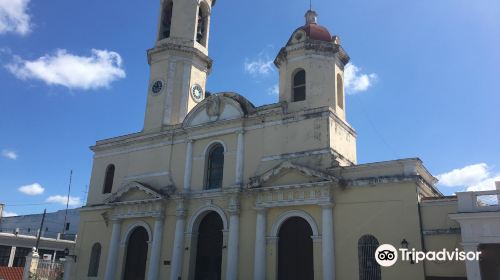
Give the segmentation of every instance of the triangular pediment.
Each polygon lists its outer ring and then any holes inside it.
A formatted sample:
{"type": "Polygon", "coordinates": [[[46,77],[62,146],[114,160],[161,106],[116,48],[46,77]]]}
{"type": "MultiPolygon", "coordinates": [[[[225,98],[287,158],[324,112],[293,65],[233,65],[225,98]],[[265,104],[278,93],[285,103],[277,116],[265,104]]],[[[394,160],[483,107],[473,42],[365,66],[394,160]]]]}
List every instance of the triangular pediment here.
{"type": "Polygon", "coordinates": [[[328,181],[335,182],[339,181],[335,177],[324,172],[286,161],[281,163],[258,176],[251,178],[250,187],[269,187],[274,186],[297,185],[319,182],[326,182],[328,181]]]}
{"type": "Polygon", "coordinates": [[[148,186],[145,185],[138,182],[130,182],[111,195],[109,198],[104,201],[107,203],[120,203],[135,202],[157,200],[165,197],[159,193],[148,186]]]}

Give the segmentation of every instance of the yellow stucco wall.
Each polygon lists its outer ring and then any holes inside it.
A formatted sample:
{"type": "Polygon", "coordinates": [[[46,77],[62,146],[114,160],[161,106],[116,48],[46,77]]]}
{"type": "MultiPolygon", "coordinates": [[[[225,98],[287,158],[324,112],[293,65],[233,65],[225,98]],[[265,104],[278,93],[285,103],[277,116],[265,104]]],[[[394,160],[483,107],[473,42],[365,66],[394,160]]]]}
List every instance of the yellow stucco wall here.
{"type": "MultiPolygon", "coordinates": [[[[424,234],[424,238],[425,246],[427,251],[440,251],[444,249],[449,251],[453,251],[458,248],[462,252],[460,231],[455,231],[460,229],[459,223],[449,218],[447,214],[457,213],[457,200],[455,196],[454,198],[445,198],[441,199],[425,200],[421,202],[421,207],[422,221],[424,232],[434,232],[438,230],[443,231],[452,229],[454,232],[444,232],[440,234],[433,233],[424,234]]],[[[466,277],[465,261],[449,261],[445,262],[435,261],[427,261],[425,264],[427,275],[431,276],[466,277]]]]}

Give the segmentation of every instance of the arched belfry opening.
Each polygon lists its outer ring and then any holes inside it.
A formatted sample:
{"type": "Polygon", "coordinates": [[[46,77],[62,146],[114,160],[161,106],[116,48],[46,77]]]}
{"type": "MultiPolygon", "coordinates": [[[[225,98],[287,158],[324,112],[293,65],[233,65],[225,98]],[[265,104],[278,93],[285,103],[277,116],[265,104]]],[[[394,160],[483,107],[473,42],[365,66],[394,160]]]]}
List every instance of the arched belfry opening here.
{"type": "Polygon", "coordinates": [[[161,16],[160,29],[159,40],[165,39],[170,37],[171,31],[172,20],[173,10],[173,1],[171,0],[169,1],[165,1],[165,2],[162,8],[161,16]]]}
{"type": "Polygon", "coordinates": [[[293,75],[293,83],[292,87],[293,93],[292,100],[293,102],[304,101],[306,98],[306,74],[305,70],[301,69],[298,69],[293,75]]]}
{"type": "Polygon", "coordinates": [[[213,211],[209,211],[201,220],[198,229],[198,233],[196,251],[195,276],[195,280],[220,280],[222,275],[221,273],[223,241],[223,230],[224,226],[223,221],[217,212],[213,211]]]}
{"type": "Polygon", "coordinates": [[[145,280],[147,258],[148,254],[148,246],[149,236],[147,230],[141,226],[137,226],[131,233],[128,239],[126,250],[126,256],[124,276],[123,280],[145,280]]]}
{"type": "Polygon", "coordinates": [[[210,9],[206,2],[202,1],[201,1],[199,6],[197,20],[197,22],[196,41],[202,45],[205,46],[207,45],[207,38],[209,19],[210,9]]]}
{"type": "Polygon", "coordinates": [[[314,279],[313,254],[313,244],[312,240],[313,232],[309,223],[304,218],[298,217],[291,217],[282,224],[279,230],[278,237],[278,280],[293,280],[314,279]]]}
{"type": "Polygon", "coordinates": [[[111,164],[107,166],[106,170],[104,183],[103,190],[103,194],[107,194],[112,192],[113,182],[114,181],[115,167],[113,164],[111,164]]]}
{"type": "Polygon", "coordinates": [[[337,74],[336,85],[337,83],[337,102],[339,108],[344,109],[344,87],[342,78],[340,74],[337,74]]]}

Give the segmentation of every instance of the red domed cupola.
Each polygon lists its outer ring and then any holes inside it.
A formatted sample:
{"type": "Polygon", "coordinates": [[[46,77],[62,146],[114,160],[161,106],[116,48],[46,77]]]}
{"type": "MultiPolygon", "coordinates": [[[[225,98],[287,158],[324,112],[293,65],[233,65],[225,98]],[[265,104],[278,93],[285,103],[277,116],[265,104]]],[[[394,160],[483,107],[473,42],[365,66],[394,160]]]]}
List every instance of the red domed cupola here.
{"type": "Polygon", "coordinates": [[[306,34],[307,37],[312,40],[317,40],[321,41],[330,42],[332,41],[332,37],[330,33],[327,28],[318,24],[317,23],[317,15],[316,11],[308,10],[305,15],[306,19],[306,24],[303,26],[297,29],[298,30],[303,30],[306,34]]]}
{"type": "Polygon", "coordinates": [[[312,10],[308,10],[305,15],[306,20],[306,24],[296,29],[293,33],[287,44],[288,45],[305,41],[310,41],[331,42],[335,42],[338,37],[336,36],[332,36],[326,27],[322,26],[317,23],[317,13],[312,10]]]}

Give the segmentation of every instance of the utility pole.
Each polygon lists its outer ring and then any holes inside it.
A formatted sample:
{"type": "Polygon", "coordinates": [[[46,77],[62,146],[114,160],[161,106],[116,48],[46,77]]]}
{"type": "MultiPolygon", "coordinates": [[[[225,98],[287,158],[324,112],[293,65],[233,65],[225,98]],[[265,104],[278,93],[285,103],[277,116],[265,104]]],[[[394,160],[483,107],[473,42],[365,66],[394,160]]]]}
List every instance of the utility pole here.
{"type": "Polygon", "coordinates": [[[74,171],[70,170],[70,175],[68,189],[67,200],[65,213],[63,226],[62,233],[64,235],[66,230],[66,226],[68,210],[70,195],[71,190],[72,176],[73,172],[74,171]]]}
{"type": "Polygon", "coordinates": [[[42,218],[40,227],[38,232],[35,248],[36,248],[36,252],[38,252],[39,244],[39,243],[41,236],[44,224],[44,222],[46,214],[46,209],[44,209],[44,212],[42,218]]]}

